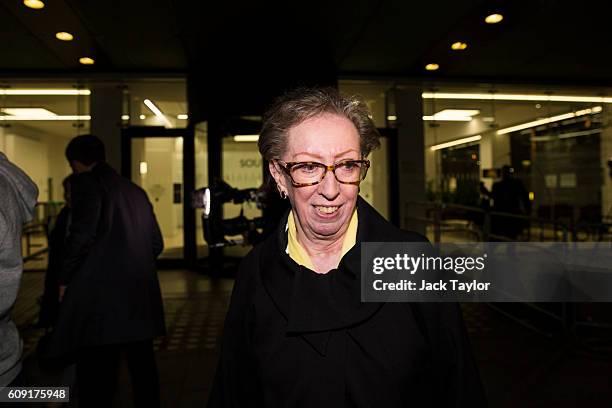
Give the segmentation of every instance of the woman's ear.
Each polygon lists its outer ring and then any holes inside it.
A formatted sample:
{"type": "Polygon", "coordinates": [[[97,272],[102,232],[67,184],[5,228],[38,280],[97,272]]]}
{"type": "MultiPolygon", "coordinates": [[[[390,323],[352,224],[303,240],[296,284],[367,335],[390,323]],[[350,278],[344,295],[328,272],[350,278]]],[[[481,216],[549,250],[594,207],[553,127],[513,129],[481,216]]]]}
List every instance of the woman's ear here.
{"type": "Polygon", "coordinates": [[[286,193],[288,191],[286,183],[286,179],[284,175],[278,166],[280,165],[273,160],[270,160],[268,163],[270,173],[274,179],[278,188],[286,193]]]}

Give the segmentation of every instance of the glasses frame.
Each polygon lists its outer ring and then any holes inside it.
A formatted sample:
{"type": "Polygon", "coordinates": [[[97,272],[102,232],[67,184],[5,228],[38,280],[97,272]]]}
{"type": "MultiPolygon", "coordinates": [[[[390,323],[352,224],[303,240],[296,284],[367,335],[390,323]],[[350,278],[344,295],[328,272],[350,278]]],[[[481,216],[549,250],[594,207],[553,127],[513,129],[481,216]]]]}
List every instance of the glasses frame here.
{"type": "Polygon", "coordinates": [[[347,160],[343,160],[332,165],[326,165],[322,163],[313,161],[297,162],[285,162],[279,159],[275,160],[290,178],[293,186],[296,187],[305,187],[319,184],[326,176],[328,171],[331,171],[338,182],[342,184],[355,185],[359,185],[365,178],[370,165],[370,161],[366,159],[355,160],[351,159],[347,160]],[[296,183],[291,174],[291,168],[297,165],[316,165],[326,168],[319,181],[308,183],[296,183]],[[355,182],[346,182],[339,180],[335,172],[336,168],[348,162],[365,164],[365,170],[362,178],[355,182]]]}

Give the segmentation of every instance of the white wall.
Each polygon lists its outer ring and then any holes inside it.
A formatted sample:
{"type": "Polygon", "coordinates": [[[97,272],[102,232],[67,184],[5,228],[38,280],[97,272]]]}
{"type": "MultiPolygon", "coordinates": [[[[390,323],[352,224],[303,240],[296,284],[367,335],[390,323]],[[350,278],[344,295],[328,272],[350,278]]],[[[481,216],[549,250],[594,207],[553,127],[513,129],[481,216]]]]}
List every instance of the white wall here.
{"type": "Polygon", "coordinates": [[[0,148],[10,160],[26,172],[39,187],[39,202],[56,201],[63,201],[63,192],[62,181],[71,172],[64,155],[65,148],[69,139],[55,135],[42,135],[38,132],[23,126],[13,126],[0,135],[0,148]],[[51,180],[52,197],[50,197],[49,180],[51,180]]]}

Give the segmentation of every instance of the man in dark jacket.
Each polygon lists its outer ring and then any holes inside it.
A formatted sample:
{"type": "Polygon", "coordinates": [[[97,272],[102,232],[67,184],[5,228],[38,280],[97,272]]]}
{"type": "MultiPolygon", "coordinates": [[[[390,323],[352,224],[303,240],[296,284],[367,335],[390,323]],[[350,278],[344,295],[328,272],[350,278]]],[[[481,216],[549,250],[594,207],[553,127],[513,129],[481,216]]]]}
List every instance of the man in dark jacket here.
{"type": "Polygon", "coordinates": [[[71,206],[72,216],[63,253],[63,260],[59,278],[61,306],[58,321],[50,350],[57,355],[76,354],[78,395],[81,406],[110,407],[116,385],[119,362],[122,355],[126,357],[131,377],[136,407],[159,407],[159,383],[152,341],[154,337],[165,334],[162,299],[154,261],[163,249],[163,240],[150,202],[142,189],[119,175],[105,161],[105,151],[103,143],[96,136],[84,135],[72,139],[66,150],[66,156],[75,174],[71,179],[71,206]]]}

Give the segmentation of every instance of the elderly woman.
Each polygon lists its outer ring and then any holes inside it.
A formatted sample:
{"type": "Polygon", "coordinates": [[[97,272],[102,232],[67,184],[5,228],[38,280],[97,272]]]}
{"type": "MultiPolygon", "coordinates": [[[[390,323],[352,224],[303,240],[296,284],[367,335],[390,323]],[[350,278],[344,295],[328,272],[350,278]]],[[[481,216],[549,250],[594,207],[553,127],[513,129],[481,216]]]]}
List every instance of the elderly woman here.
{"type": "Polygon", "coordinates": [[[457,304],[365,303],[360,302],[360,243],[370,241],[426,241],[421,235],[400,230],[389,223],[359,196],[359,184],[365,177],[370,164],[366,158],[372,149],[379,146],[378,133],[362,101],[344,97],[332,89],[299,89],[282,96],[265,115],[258,146],[262,155],[267,160],[281,197],[289,200],[291,207],[274,233],[253,249],[240,265],[226,321],[220,359],[209,402],[209,407],[361,407],[484,406],[484,397],[457,304]]]}

